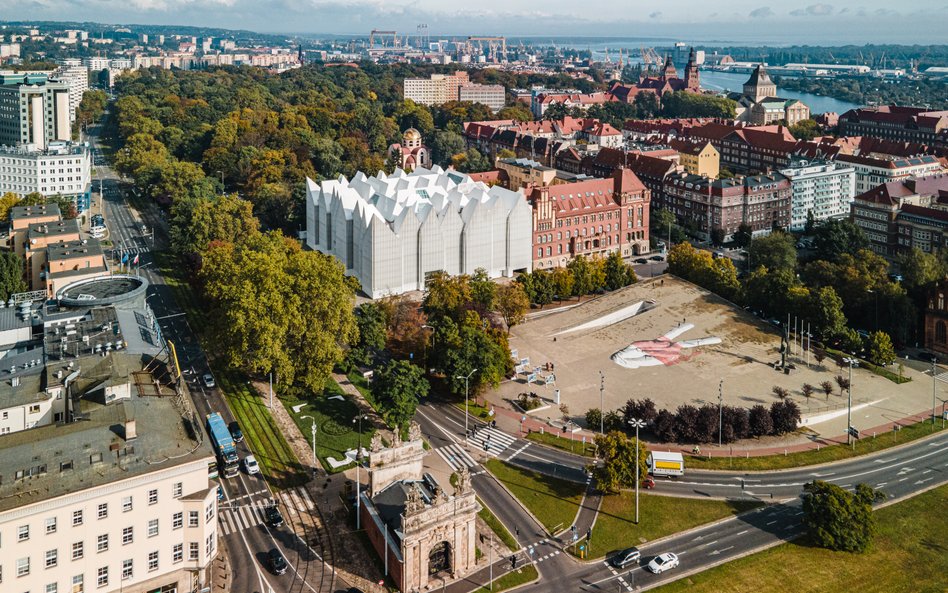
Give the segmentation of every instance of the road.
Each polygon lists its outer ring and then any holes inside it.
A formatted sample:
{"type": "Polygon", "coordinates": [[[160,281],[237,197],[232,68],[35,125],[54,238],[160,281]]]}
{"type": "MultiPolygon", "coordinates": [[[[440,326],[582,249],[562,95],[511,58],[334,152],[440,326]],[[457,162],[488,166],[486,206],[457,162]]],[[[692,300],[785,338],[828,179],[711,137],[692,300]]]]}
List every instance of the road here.
{"type": "MultiPolygon", "coordinates": [[[[219,504],[219,529],[229,551],[231,576],[230,590],[243,592],[318,593],[334,591],[336,586],[343,586],[318,550],[313,550],[306,544],[325,539],[313,530],[308,516],[315,509],[310,498],[298,490],[274,495],[261,475],[251,476],[242,471],[234,478],[217,480],[223,487],[224,497],[219,504]],[[269,571],[265,554],[272,548],[279,548],[290,565],[285,575],[276,575],[269,571]],[[287,525],[276,529],[264,524],[263,509],[278,500],[287,525]],[[302,538],[293,533],[294,526],[302,538]]],[[[210,369],[204,352],[170,288],[155,268],[151,251],[164,248],[168,243],[166,223],[157,207],[140,213],[130,205],[125,194],[129,189],[107,164],[98,147],[98,125],[88,129],[87,139],[96,152],[94,189],[102,188],[102,196],[93,196],[92,213],[103,213],[113,249],[107,253],[112,259],[110,265],[115,272],[120,271],[122,257],[127,254],[126,270],[144,276],[150,284],[146,300],[158,320],[165,339],[173,342],[194,404],[201,418],[212,412],[220,412],[228,424],[235,420],[218,388],[207,388],[200,379],[210,369]]],[[[245,440],[237,445],[241,460],[252,452],[245,440]]]]}

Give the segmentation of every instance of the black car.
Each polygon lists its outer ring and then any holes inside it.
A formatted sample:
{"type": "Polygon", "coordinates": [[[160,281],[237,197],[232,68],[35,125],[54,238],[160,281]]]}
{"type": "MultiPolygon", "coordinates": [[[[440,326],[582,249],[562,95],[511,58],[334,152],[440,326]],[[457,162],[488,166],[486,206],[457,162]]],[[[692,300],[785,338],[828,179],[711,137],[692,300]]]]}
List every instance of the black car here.
{"type": "Polygon", "coordinates": [[[652,256],[648,259],[655,261],[663,261],[664,259],[664,257],[660,255],[656,255],[652,256]]]}
{"type": "Polygon", "coordinates": [[[265,507],[265,517],[267,524],[273,527],[279,527],[283,525],[284,521],[282,515],[276,505],[265,507]]]}
{"type": "Polygon", "coordinates": [[[280,575],[286,573],[288,566],[284,557],[278,549],[274,548],[269,551],[267,555],[267,559],[271,569],[275,574],[280,575]]]}
{"type": "Polygon", "coordinates": [[[242,442],[244,438],[243,434],[237,422],[231,422],[228,427],[231,435],[234,441],[238,443],[242,442]]]}
{"type": "Polygon", "coordinates": [[[614,567],[620,569],[624,568],[628,565],[638,563],[641,557],[641,553],[639,549],[635,547],[630,547],[618,553],[610,559],[610,564],[614,567]]]}
{"type": "Polygon", "coordinates": [[[637,264],[646,264],[648,263],[648,259],[644,258],[638,258],[633,261],[637,264]]]}

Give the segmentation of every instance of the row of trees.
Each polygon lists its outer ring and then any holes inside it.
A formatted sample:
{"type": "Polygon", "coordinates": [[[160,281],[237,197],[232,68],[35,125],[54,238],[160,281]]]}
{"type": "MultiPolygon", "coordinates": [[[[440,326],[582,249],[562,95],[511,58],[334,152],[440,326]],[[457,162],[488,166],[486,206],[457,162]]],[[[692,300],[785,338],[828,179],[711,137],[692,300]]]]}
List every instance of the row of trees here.
{"type": "Polygon", "coordinates": [[[578,107],[569,107],[559,103],[551,105],[543,114],[543,119],[552,120],[562,119],[566,116],[579,117],[591,117],[599,119],[621,129],[626,121],[632,119],[649,119],[657,117],[679,118],[704,117],[734,119],[737,105],[732,99],[714,95],[700,94],[682,91],[664,93],[660,102],[655,94],[648,92],[637,93],[631,103],[611,102],[591,106],[585,110],[578,107]]]}
{"type": "Polygon", "coordinates": [[[697,443],[718,442],[720,420],[720,441],[728,443],[747,438],[785,434],[796,430],[801,417],[799,408],[792,400],[784,399],[775,402],[768,408],[759,404],[749,409],[725,405],[719,410],[718,406],[711,404],[701,406],[681,405],[673,412],[666,409],[658,410],[650,398],[640,400],[630,399],[622,408],[607,412],[604,417],[597,407],[586,412],[585,420],[589,429],[598,429],[601,424],[606,432],[631,432],[629,422],[633,419],[645,421],[653,434],[662,442],[697,443]]]}
{"type": "Polygon", "coordinates": [[[549,269],[536,269],[529,273],[520,274],[517,279],[530,303],[536,304],[541,307],[555,300],[561,300],[572,297],[579,297],[604,290],[615,290],[634,283],[636,278],[633,268],[625,263],[618,252],[611,252],[606,258],[595,257],[588,258],[582,255],[576,256],[566,266],[549,269]]]}

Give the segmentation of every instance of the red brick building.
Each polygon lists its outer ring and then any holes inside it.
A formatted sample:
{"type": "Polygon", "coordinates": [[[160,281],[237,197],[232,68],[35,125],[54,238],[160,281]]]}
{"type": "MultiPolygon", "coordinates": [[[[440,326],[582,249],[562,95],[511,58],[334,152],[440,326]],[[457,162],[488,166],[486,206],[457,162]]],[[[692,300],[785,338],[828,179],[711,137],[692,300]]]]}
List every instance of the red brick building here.
{"type": "Polygon", "coordinates": [[[942,280],[930,291],[924,318],[924,345],[929,350],[944,355],[948,355],[948,298],[948,281],[942,280]]]}
{"type": "Polygon", "coordinates": [[[649,222],[650,192],[630,169],[620,168],[610,177],[533,188],[527,195],[533,209],[533,269],[547,269],[564,266],[576,255],[595,256],[605,256],[616,250],[624,257],[645,253],[649,250],[649,222]]]}

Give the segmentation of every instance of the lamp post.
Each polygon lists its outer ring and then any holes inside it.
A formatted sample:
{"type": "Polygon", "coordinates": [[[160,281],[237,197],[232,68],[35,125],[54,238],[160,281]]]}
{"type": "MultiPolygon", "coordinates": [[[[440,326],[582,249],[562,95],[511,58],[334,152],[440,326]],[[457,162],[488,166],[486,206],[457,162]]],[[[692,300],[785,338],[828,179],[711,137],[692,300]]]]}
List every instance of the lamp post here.
{"type": "Polygon", "coordinates": [[[600,377],[600,435],[604,434],[604,412],[603,408],[604,402],[603,403],[604,385],[604,375],[602,371],[599,371],[600,377]]]}
{"type": "Polygon", "coordinates": [[[478,370],[475,368],[466,376],[457,376],[456,379],[465,379],[465,441],[468,441],[468,419],[469,413],[468,414],[469,405],[468,407],[469,397],[469,380],[473,374],[478,370]]]}
{"type": "Polygon", "coordinates": [[[639,499],[640,475],[639,444],[639,429],[645,427],[645,422],[641,420],[633,418],[628,423],[635,428],[636,434],[636,449],[635,462],[636,472],[635,495],[635,523],[639,524],[639,499]]]}
{"type": "Polygon", "coordinates": [[[932,400],[933,404],[932,409],[932,430],[934,431],[936,415],[936,388],[937,384],[936,371],[936,364],[937,360],[934,356],[932,359],[932,375],[933,379],[932,400]]]}
{"type": "Polygon", "coordinates": [[[847,390],[848,394],[847,428],[847,444],[853,444],[852,425],[852,369],[857,360],[853,357],[847,357],[842,360],[849,365],[849,381],[847,390]]]}
{"type": "Polygon", "coordinates": [[[719,402],[719,449],[722,445],[723,427],[723,378],[719,383],[719,394],[718,398],[719,402]]]}
{"type": "MultiPolygon", "coordinates": [[[[428,340],[426,337],[424,347],[424,356],[425,374],[427,375],[429,371],[428,358],[427,360],[428,340]]],[[[426,324],[422,324],[421,328],[431,330],[431,338],[433,342],[434,333],[435,329],[431,326],[426,324]]]]}
{"type": "Polygon", "coordinates": [[[365,416],[361,413],[351,421],[355,424],[358,420],[358,446],[356,454],[356,468],[357,472],[356,481],[356,509],[357,513],[356,518],[356,524],[357,530],[361,529],[360,506],[360,488],[361,484],[360,479],[361,453],[362,448],[361,445],[362,421],[365,416]]]}
{"type": "Polygon", "coordinates": [[[311,433],[312,451],[314,462],[314,479],[316,478],[317,472],[318,460],[316,452],[316,441],[317,427],[315,418],[308,415],[304,415],[299,418],[304,419],[311,419],[311,433]]]}

